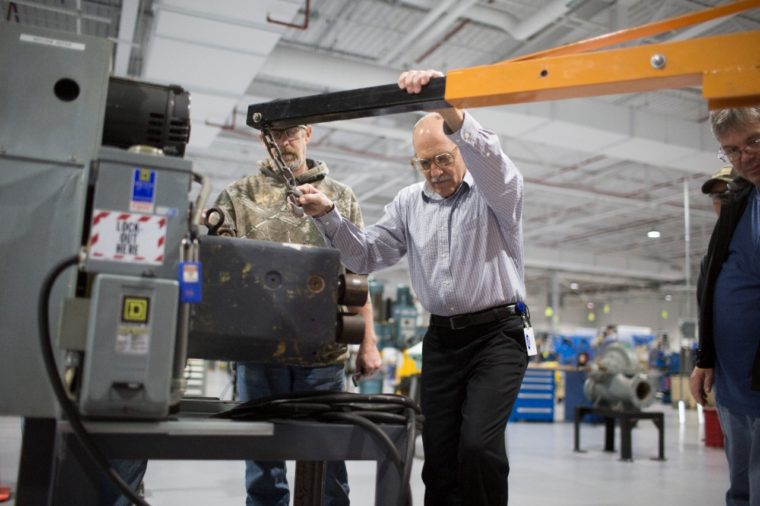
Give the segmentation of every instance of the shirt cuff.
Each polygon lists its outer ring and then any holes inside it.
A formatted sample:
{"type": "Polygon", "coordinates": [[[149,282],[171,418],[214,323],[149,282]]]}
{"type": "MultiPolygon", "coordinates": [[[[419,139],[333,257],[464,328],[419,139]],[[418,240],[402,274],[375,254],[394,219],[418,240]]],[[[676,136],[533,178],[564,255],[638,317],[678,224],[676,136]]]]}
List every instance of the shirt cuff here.
{"type": "Polygon", "coordinates": [[[334,205],[332,210],[319,217],[313,217],[313,219],[318,228],[327,238],[331,240],[337,232],[340,226],[342,219],[342,217],[336,205],[334,205]]]}
{"type": "Polygon", "coordinates": [[[450,139],[457,144],[467,143],[468,144],[473,145],[481,127],[479,123],[466,111],[463,111],[464,117],[462,125],[458,131],[452,133],[448,133],[448,127],[445,128],[445,132],[450,139]]]}

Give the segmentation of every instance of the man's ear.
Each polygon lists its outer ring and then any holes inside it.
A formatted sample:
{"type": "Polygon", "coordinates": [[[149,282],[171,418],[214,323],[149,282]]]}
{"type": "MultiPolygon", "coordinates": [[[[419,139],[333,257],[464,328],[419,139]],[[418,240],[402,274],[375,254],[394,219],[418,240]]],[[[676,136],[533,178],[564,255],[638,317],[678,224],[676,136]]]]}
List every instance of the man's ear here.
{"type": "Polygon", "coordinates": [[[305,125],[305,141],[308,143],[310,141],[312,134],[313,130],[311,125],[305,125]]]}
{"type": "Polygon", "coordinates": [[[267,147],[265,142],[264,142],[262,133],[260,132],[259,131],[258,137],[261,143],[265,148],[265,151],[267,147]]]}

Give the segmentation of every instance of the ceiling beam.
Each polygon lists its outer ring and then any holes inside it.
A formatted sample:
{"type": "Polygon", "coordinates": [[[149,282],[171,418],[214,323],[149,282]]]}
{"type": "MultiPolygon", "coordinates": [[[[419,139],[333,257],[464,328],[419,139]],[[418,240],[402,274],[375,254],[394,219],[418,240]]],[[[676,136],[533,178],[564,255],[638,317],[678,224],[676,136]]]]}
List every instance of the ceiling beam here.
{"type": "Polygon", "coordinates": [[[113,73],[117,76],[127,76],[129,63],[140,6],[140,0],[123,0],[121,8],[120,18],[113,73]]]}

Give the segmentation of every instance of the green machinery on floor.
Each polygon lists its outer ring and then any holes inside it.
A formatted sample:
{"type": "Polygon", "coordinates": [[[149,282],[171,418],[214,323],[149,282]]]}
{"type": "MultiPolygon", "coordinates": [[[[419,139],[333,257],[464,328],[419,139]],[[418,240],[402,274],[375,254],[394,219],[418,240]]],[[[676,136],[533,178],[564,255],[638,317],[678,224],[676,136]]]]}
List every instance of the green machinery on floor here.
{"type": "Polygon", "coordinates": [[[396,299],[384,298],[384,285],[372,278],[369,282],[369,291],[373,307],[374,314],[375,330],[378,337],[378,345],[380,349],[390,347],[402,350],[409,348],[421,340],[427,327],[417,325],[419,311],[413,301],[410,287],[402,284],[397,286],[396,299]]]}
{"type": "Polygon", "coordinates": [[[596,407],[608,407],[619,410],[639,410],[647,407],[654,402],[656,390],[630,351],[621,344],[613,343],[605,347],[598,355],[595,360],[584,384],[584,395],[596,407]]]}

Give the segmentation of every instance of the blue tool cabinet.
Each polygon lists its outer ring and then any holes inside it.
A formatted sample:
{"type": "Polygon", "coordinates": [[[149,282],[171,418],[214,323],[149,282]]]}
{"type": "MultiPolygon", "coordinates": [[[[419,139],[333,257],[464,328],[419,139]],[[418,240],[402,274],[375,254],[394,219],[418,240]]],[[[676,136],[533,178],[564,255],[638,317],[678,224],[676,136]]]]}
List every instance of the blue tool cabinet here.
{"type": "Polygon", "coordinates": [[[521,420],[554,422],[555,390],[555,370],[528,368],[526,372],[516,401],[509,419],[511,421],[521,420]]]}

